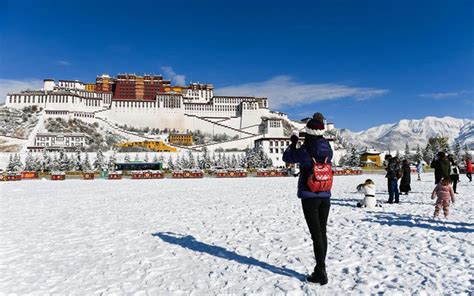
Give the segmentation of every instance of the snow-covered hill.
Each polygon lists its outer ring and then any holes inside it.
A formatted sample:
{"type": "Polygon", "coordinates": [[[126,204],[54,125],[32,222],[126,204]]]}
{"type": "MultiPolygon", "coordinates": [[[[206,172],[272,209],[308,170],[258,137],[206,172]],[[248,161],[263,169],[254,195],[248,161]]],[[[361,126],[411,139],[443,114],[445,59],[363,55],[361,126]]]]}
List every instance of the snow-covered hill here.
{"type": "Polygon", "coordinates": [[[454,143],[457,139],[462,145],[467,144],[470,148],[474,148],[474,125],[473,120],[448,117],[439,118],[430,116],[423,119],[415,120],[402,120],[398,123],[386,124],[371,128],[365,131],[357,132],[353,132],[347,129],[340,129],[340,135],[348,142],[360,147],[374,147],[378,149],[403,149],[408,141],[409,146],[414,148],[419,144],[421,148],[425,146],[429,138],[434,137],[444,136],[449,138],[450,143],[454,143]]]}

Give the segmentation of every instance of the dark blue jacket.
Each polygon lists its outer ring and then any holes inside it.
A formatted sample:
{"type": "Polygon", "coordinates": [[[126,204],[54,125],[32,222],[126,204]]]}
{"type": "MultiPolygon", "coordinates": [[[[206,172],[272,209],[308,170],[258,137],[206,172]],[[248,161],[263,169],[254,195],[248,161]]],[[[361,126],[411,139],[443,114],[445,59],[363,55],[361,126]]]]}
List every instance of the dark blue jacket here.
{"type": "Polygon", "coordinates": [[[300,173],[298,183],[298,189],[297,196],[300,198],[318,198],[329,199],[331,196],[331,191],[312,193],[307,185],[307,181],[312,171],[313,165],[312,157],[318,162],[323,163],[327,157],[327,163],[331,163],[333,155],[333,152],[328,140],[321,137],[312,137],[305,140],[305,145],[302,145],[301,148],[294,148],[288,147],[283,154],[283,160],[287,163],[300,163],[300,173]]]}

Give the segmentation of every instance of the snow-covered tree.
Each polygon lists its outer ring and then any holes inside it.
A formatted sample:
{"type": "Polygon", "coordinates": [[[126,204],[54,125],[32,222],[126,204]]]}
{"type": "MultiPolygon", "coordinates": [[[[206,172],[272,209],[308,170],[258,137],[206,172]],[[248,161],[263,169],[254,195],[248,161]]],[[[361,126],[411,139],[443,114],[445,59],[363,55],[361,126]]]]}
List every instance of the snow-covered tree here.
{"type": "Polygon", "coordinates": [[[411,155],[410,148],[408,142],[406,142],[404,154],[404,158],[408,160],[411,160],[412,156],[411,155]]]}
{"type": "Polygon", "coordinates": [[[136,153],[134,160],[135,161],[137,162],[140,161],[139,155],[140,154],[136,153]]]}
{"type": "Polygon", "coordinates": [[[158,159],[158,157],[156,153],[154,153],[153,160],[151,160],[155,163],[159,162],[158,159]]]}
{"type": "Polygon", "coordinates": [[[109,158],[109,159],[107,163],[107,167],[109,171],[111,171],[115,170],[115,165],[117,162],[116,153],[117,152],[113,151],[109,158]]]}
{"type": "Polygon", "coordinates": [[[130,162],[130,157],[128,153],[126,155],[125,153],[124,162],[130,162]]]}
{"type": "Polygon", "coordinates": [[[183,163],[183,161],[181,159],[179,153],[176,158],[175,165],[174,164],[176,170],[177,169],[182,169],[184,168],[183,163]]]}
{"type": "Polygon", "coordinates": [[[74,163],[73,164],[73,170],[76,171],[83,171],[83,164],[80,151],[78,150],[73,158],[72,156],[71,159],[73,159],[74,163]]]}
{"type": "Polygon", "coordinates": [[[423,160],[428,164],[430,164],[434,157],[435,153],[433,152],[434,150],[431,144],[428,142],[424,150],[423,151],[423,160]]]}
{"type": "Polygon", "coordinates": [[[170,170],[174,170],[175,168],[175,164],[174,166],[173,160],[171,154],[170,154],[168,159],[167,162],[167,168],[170,170]]]}
{"type": "Polygon", "coordinates": [[[202,169],[208,169],[212,167],[212,161],[209,155],[207,147],[203,147],[202,152],[202,158],[200,159],[199,166],[202,169]]]}
{"type": "Polygon", "coordinates": [[[423,160],[423,154],[419,145],[418,144],[414,158],[414,161],[419,161],[423,160]]]}
{"type": "Polygon", "coordinates": [[[349,157],[347,160],[347,165],[355,167],[360,166],[360,156],[358,152],[357,151],[356,147],[352,145],[350,149],[350,152],[349,157]]]}
{"type": "Polygon", "coordinates": [[[190,151],[192,150],[188,150],[187,161],[187,167],[191,169],[191,168],[195,168],[196,166],[195,158],[194,157],[192,152],[190,151]]]}
{"type": "Polygon", "coordinates": [[[54,153],[52,158],[51,161],[51,167],[50,165],[51,171],[55,171],[60,170],[60,165],[57,153],[54,153]]]}
{"type": "Polygon", "coordinates": [[[59,170],[64,172],[70,170],[69,166],[70,166],[69,158],[68,158],[66,153],[62,150],[59,153],[59,160],[58,158],[59,164],[59,170]]]}
{"type": "Polygon", "coordinates": [[[162,165],[165,161],[164,156],[161,152],[158,158],[158,162],[162,163],[162,165]]]}
{"type": "Polygon", "coordinates": [[[9,159],[6,170],[10,172],[14,172],[16,166],[14,162],[14,158],[12,154],[10,154],[9,159]]]}
{"type": "Polygon", "coordinates": [[[104,169],[106,165],[105,160],[105,158],[103,152],[99,149],[96,154],[96,158],[93,164],[95,170],[100,170],[104,169]]]}
{"type": "Polygon", "coordinates": [[[46,172],[51,170],[51,158],[49,153],[45,150],[44,149],[42,153],[41,166],[41,170],[42,172],[46,172]]]}
{"type": "Polygon", "coordinates": [[[37,170],[37,166],[34,158],[31,151],[28,151],[27,155],[25,159],[25,163],[24,170],[27,171],[35,171],[37,170]]]}
{"type": "Polygon", "coordinates": [[[147,163],[149,162],[149,158],[148,153],[145,153],[144,160],[143,161],[147,163]]]}
{"type": "Polygon", "coordinates": [[[456,139],[456,143],[455,141],[453,149],[454,158],[457,159],[461,159],[462,155],[461,154],[461,144],[456,139]]]}
{"type": "Polygon", "coordinates": [[[238,161],[235,155],[236,154],[233,154],[230,160],[230,167],[233,168],[237,168],[238,166],[238,161]]]}
{"type": "Polygon", "coordinates": [[[82,163],[82,167],[83,171],[88,171],[92,170],[92,168],[89,157],[88,153],[85,153],[85,155],[84,159],[82,163]]]}

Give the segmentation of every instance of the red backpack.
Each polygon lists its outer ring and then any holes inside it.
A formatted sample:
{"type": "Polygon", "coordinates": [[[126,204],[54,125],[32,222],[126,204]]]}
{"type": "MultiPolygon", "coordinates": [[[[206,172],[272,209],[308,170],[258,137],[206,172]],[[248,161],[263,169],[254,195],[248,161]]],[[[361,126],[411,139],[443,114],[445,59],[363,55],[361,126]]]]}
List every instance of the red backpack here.
{"type": "Polygon", "coordinates": [[[317,192],[330,191],[332,187],[333,179],[333,174],[331,165],[327,163],[327,157],[324,163],[317,163],[313,157],[313,167],[312,172],[309,177],[307,184],[311,192],[317,192]]]}

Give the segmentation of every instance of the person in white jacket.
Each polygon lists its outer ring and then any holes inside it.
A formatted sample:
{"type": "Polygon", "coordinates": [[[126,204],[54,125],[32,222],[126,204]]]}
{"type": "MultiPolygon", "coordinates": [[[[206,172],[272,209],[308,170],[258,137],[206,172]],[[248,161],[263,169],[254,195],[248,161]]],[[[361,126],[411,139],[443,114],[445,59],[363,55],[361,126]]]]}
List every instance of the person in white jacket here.
{"type": "Polygon", "coordinates": [[[371,208],[380,207],[380,206],[377,202],[377,200],[375,194],[376,188],[375,184],[372,179],[368,179],[363,183],[358,185],[357,187],[357,191],[364,194],[364,199],[360,202],[356,203],[358,207],[364,207],[371,208]]]}

